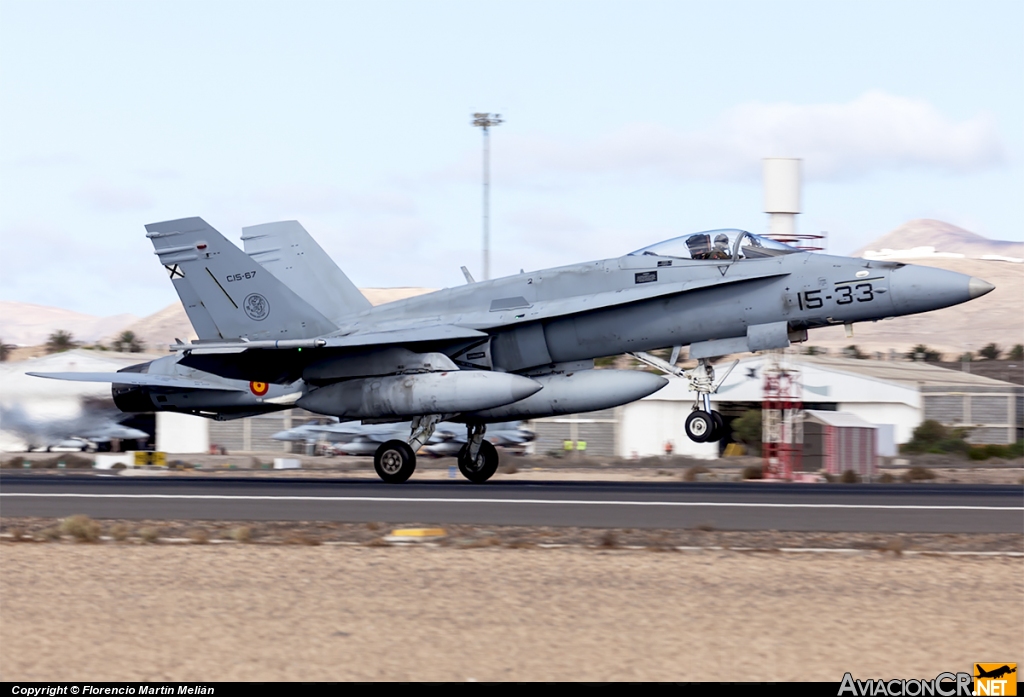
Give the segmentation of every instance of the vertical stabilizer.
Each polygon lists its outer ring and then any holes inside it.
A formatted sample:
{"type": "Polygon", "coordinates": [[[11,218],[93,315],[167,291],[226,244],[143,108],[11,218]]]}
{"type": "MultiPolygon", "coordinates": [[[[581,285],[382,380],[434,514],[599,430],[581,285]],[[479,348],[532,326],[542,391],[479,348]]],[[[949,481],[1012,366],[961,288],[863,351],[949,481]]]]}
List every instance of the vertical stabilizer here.
{"type": "Polygon", "coordinates": [[[198,336],[202,339],[213,338],[286,339],[310,338],[334,332],[338,327],[199,217],[195,217],[146,225],[147,235],[152,241],[158,257],[167,270],[182,301],[186,306],[198,336]]]}
{"type": "Polygon", "coordinates": [[[242,236],[245,252],[323,315],[336,323],[340,318],[370,309],[371,304],[319,245],[297,221],[284,221],[244,227],[242,236]]]}

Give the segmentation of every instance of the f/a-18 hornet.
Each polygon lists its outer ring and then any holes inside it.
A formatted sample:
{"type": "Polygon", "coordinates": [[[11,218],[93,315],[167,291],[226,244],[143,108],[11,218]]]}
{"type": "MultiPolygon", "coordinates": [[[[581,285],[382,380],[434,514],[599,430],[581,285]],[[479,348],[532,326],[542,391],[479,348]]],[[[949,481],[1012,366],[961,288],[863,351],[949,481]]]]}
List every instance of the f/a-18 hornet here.
{"type": "Polygon", "coordinates": [[[111,382],[115,403],[123,412],[176,411],[224,420],[295,407],[349,421],[379,423],[412,420],[409,438],[384,442],[373,457],[376,471],[385,482],[404,482],[414,473],[417,452],[442,420],[465,423],[468,440],[457,455],[460,472],[473,483],[486,482],[498,468],[498,452],[485,438],[486,424],[607,409],[645,397],[667,384],[665,377],[644,371],[594,369],[594,358],[629,353],[667,374],[688,379],[696,398],[684,430],[696,442],[720,440],[725,426],[708,398],[719,386],[710,359],[731,354],[783,348],[807,338],[808,329],[920,313],[965,302],[991,291],[994,286],[980,279],[936,268],[805,252],[739,229],[712,230],[678,237],[617,257],[477,282],[466,272],[467,284],[374,307],[295,220],[244,228],[244,252],[201,219],[196,217],[146,225],[146,229],[199,338],[170,346],[173,355],[111,373],[38,374],[43,377],[111,382]],[[687,345],[698,366],[687,371],[675,366],[679,347],[687,345]],[[675,346],[670,362],[645,352],[675,346]]]}

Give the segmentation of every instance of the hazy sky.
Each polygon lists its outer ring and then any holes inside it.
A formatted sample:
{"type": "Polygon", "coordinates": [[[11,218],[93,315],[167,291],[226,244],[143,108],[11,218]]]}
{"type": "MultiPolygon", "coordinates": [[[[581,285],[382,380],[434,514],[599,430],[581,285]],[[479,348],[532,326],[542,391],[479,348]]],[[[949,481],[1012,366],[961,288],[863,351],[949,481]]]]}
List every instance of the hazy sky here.
{"type": "Polygon", "coordinates": [[[829,252],[845,253],[913,218],[938,218],[997,239],[1024,240],[1020,211],[1024,194],[1024,2],[1006,1],[654,2],[476,1],[466,2],[163,2],[0,0],[0,299],[47,304],[99,315],[155,312],[177,297],[143,233],[145,223],[199,215],[236,243],[243,225],[297,218],[359,286],[444,286],[462,283],[460,264],[481,273],[481,132],[469,125],[472,111],[500,112],[507,121],[492,134],[492,268],[495,275],[613,256],[684,232],[725,226],[765,231],[759,161],[766,156],[801,157],[805,168],[803,232],[829,231],[829,252]]]}

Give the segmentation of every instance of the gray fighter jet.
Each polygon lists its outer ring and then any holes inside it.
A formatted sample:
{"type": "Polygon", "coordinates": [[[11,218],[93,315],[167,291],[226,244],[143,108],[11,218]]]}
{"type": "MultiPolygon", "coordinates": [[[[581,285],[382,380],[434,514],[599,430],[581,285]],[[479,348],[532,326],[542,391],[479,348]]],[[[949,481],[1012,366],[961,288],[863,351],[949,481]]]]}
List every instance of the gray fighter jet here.
{"type": "Polygon", "coordinates": [[[736,353],[782,348],[806,339],[808,330],[924,312],[968,301],[994,289],[983,280],[936,268],[804,252],[742,230],[728,229],[688,234],[617,257],[479,282],[373,307],[296,221],[273,223],[243,229],[244,252],[198,217],[146,225],[147,234],[182,301],[199,339],[171,346],[174,355],[108,374],[42,373],[42,377],[112,382],[115,402],[124,412],[171,410],[224,419],[295,407],[364,424],[411,420],[408,438],[385,441],[375,452],[375,469],[384,482],[405,482],[415,470],[416,453],[443,419],[466,424],[467,442],[458,455],[459,470],[472,482],[488,481],[498,467],[498,451],[484,439],[486,424],[612,408],[647,396],[668,383],[662,376],[643,371],[594,370],[593,358],[628,352],[668,374],[688,378],[696,399],[684,429],[695,442],[721,439],[723,427],[708,398],[719,385],[710,358],[736,353]],[[699,365],[685,372],[674,365],[679,347],[687,345],[699,365]],[[669,362],[645,352],[676,346],[669,362]]]}

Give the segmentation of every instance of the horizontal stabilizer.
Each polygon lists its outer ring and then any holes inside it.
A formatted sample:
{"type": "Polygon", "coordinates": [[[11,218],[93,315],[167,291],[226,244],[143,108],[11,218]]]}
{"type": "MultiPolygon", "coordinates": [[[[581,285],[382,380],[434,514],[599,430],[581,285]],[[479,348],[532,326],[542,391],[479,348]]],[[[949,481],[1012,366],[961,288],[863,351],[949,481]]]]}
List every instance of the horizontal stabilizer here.
{"type": "Polygon", "coordinates": [[[101,372],[72,372],[42,373],[28,372],[31,376],[61,380],[91,382],[106,382],[120,384],[165,388],[200,389],[224,391],[245,392],[240,388],[182,377],[140,373],[118,372],[107,373],[101,372]]]}

